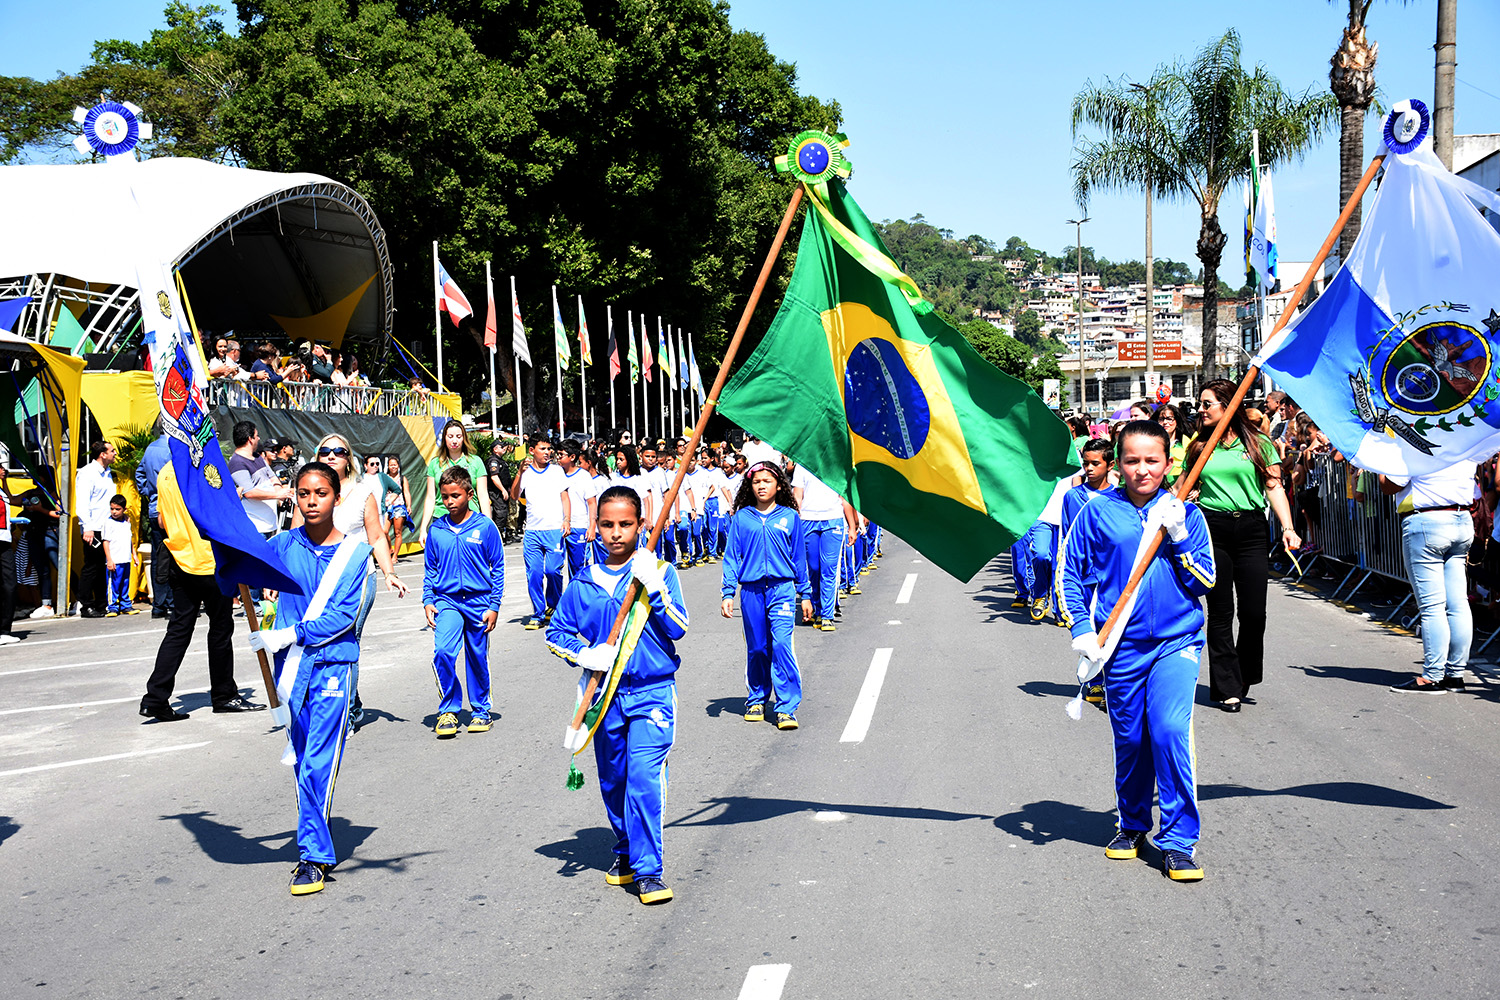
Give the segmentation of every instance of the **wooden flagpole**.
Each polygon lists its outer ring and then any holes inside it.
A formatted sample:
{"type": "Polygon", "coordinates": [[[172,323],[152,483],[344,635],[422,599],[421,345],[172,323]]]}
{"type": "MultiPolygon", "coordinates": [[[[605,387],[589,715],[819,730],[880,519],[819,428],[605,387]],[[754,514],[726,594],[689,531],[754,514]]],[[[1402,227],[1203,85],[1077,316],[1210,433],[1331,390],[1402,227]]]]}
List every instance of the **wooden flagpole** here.
{"type": "MultiPolygon", "coordinates": [[[[1295,314],[1296,309],[1374,178],[1385,157],[1382,153],[1372,160],[1313,261],[1296,288],[1262,349],[1266,349],[1295,314]]],[[[1260,368],[1252,364],[1248,369],[1194,464],[1178,484],[1175,494],[1184,501],[1197,484],[1202,471],[1222,437],[1233,415],[1241,405],[1250,388],[1260,375],[1260,368]]],[[[1165,536],[1165,529],[1159,529],[1134,569],[1114,608],[1097,634],[1099,644],[1103,645],[1139,584],[1165,536]]]]}
{"type": "MultiPolygon", "coordinates": [[[[737,352],[769,278],[803,196],[803,188],[800,183],[795,188],[734,334],[728,345],[718,373],[692,433],[687,454],[694,454],[709,419],[717,405],[719,394],[728,376],[737,352]]],[[[671,485],[666,493],[645,547],[647,551],[654,551],[668,518],[668,513],[684,479],[687,463],[679,462],[671,485]]],[[[572,747],[598,685],[604,674],[599,671],[592,671],[570,726],[568,748],[572,747]]],[[[618,643],[628,613],[640,590],[640,583],[632,579],[607,640],[608,646],[618,643]]]]}

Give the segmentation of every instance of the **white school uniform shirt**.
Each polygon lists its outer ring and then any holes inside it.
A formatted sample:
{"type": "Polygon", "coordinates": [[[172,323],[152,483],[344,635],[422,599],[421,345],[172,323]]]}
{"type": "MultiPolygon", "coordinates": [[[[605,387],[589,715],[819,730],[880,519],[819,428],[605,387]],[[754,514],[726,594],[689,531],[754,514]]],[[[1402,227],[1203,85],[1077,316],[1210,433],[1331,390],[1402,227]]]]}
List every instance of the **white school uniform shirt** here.
{"type": "Polygon", "coordinates": [[[81,531],[102,532],[105,522],[110,519],[110,500],[118,492],[111,471],[93,459],[79,469],[75,478],[75,501],[81,531]]]}
{"type": "Polygon", "coordinates": [[[559,465],[551,463],[543,470],[539,471],[529,462],[522,477],[521,494],[527,502],[526,523],[528,530],[560,530],[562,526],[562,494],[567,487],[564,474],[559,465]]]}
{"type": "Polygon", "coordinates": [[[1397,496],[1397,510],[1401,513],[1458,505],[1465,506],[1473,501],[1475,493],[1475,478],[1477,463],[1470,461],[1461,461],[1448,468],[1409,479],[1397,496]]]}
{"type": "Polygon", "coordinates": [[[701,470],[705,477],[707,498],[719,497],[721,511],[728,502],[724,499],[723,492],[727,487],[727,482],[721,469],[715,466],[713,467],[706,467],[701,470]]]}
{"type": "Polygon", "coordinates": [[[586,529],[590,523],[588,512],[588,501],[596,496],[595,485],[590,474],[580,468],[576,468],[572,474],[563,474],[561,478],[570,497],[570,529],[586,529]]]}
{"type": "Polygon", "coordinates": [[[798,465],[793,474],[791,484],[794,489],[801,488],[803,492],[800,508],[801,517],[805,521],[843,519],[843,501],[835,491],[809,472],[804,466],[798,465]]]}
{"type": "Polygon", "coordinates": [[[651,492],[645,476],[641,474],[630,476],[617,471],[609,477],[608,482],[610,486],[619,486],[632,490],[644,503],[651,492]]]}
{"type": "Polygon", "coordinates": [[[702,515],[705,511],[707,499],[712,489],[712,478],[710,473],[700,468],[696,468],[684,476],[683,488],[692,491],[692,510],[697,514],[702,515]]]}
{"type": "Polygon", "coordinates": [[[779,466],[783,464],[783,456],[769,445],[762,441],[751,442],[747,441],[742,449],[742,454],[746,457],[747,467],[760,462],[769,462],[779,466]]]}
{"type": "Polygon", "coordinates": [[[132,562],[133,540],[130,519],[120,520],[108,517],[103,525],[102,534],[104,542],[110,545],[113,559],[117,564],[132,562]]]}
{"type": "Polygon", "coordinates": [[[743,480],[743,475],[737,472],[733,474],[725,476],[725,483],[729,496],[729,506],[733,507],[743,480]]]}

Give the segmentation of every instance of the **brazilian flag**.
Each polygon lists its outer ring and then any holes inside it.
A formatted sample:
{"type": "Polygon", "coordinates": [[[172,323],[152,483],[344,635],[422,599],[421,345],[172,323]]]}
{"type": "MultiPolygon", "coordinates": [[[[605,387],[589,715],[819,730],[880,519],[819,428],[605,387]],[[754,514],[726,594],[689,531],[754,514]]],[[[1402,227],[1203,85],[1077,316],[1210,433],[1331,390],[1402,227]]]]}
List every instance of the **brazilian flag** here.
{"type": "Polygon", "coordinates": [[[812,202],[801,232],[794,272],[782,304],[764,340],[728,382],[720,407],[725,415],[809,469],[868,518],[906,540],[942,569],[966,581],[1034,524],[1059,479],[1076,473],[1080,465],[1067,427],[1029,387],[985,362],[959,333],[940,318],[890,258],[863,212],[836,179],[806,188],[812,202]]]}

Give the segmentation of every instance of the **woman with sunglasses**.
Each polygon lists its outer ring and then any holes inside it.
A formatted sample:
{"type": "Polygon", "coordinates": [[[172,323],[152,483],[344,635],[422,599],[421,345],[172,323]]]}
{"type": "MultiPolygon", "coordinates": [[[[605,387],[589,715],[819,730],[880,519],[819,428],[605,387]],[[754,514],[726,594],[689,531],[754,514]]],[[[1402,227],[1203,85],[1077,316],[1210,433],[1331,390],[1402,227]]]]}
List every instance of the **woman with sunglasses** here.
{"type": "MultiPolygon", "coordinates": [[[[487,474],[483,461],[470,444],[465,426],[457,419],[448,419],[437,438],[438,446],[437,454],[427,463],[426,472],[428,481],[418,537],[426,538],[438,501],[438,480],[444,470],[455,465],[466,469],[473,483],[485,483],[487,474]]],[[[479,489],[476,495],[481,513],[487,518],[492,517],[488,489],[479,489]]]]}
{"type": "MultiPolygon", "coordinates": [[[[334,528],[343,535],[353,537],[370,545],[374,562],[383,574],[388,591],[404,597],[408,588],[395,573],[393,556],[381,514],[378,496],[381,481],[376,477],[362,477],[347,439],[337,434],[329,434],[318,442],[314,459],[331,467],[340,477],[338,496],[332,514],[334,528]]],[[[366,563],[366,575],[355,624],[356,640],[360,638],[375,598],[376,589],[374,576],[369,574],[369,563],[366,563]]],[[[350,725],[357,728],[362,716],[362,704],[358,691],[358,662],[352,668],[349,686],[352,697],[350,725]]],[[[301,511],[293,516],[293,527],[301,525],[301,511]]]]}
{"type": "MultiPolygon", "coordinates": [[[[1267,504],[1282,527],[1281,542],[1290,552],[1302,544],[1293,527],[1276,448],[1267,436],[1251,423],[1244,410],[1237,409],[1203,470],[1192,498],[1205,514],[1213,544],[1217,580],[1208,595],[1207,639],[1209,654],[1210,699],[1228,712],[1239,712],[1252,686],[1263,681],[1264,641],[1269,564],[1266,513],[1267,504]],[[1233,634],[1237,610],[1239,635],[1233,634]]],[[[1192,468],[1214,428],[1218,426],[1237,387],[1225,378],[1206,382],[1199,394],[1199,428],[1185,455],[1185,467],[1192,468]]]]}
{"type": "Polygon", "coordinates": [[[1169,456],[1168,482],[1174,482],[1181,475],[1190,428],[1181,411],[1175,404],[1164,403],[1157,407],[1153,419],[1166,431],[1170,441],[1169,456]]]}

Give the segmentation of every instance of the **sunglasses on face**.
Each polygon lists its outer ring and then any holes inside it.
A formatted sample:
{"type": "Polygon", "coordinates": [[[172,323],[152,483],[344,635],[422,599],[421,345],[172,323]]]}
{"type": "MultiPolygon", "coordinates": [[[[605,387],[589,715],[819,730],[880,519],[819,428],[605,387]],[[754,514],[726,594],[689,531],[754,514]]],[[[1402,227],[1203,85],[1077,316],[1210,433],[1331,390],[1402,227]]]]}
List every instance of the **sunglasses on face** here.
{"type": "Polygon", "coordinates": [[[319,449],[317,455],[321,457],[333,456],[338,457],[347,458],[350,453],[349,449],[340,447],[336,448],[325,447],[319,449]]]}
{"type": "Polygon", "coordinates": [[[1218,401],[1214,400],[1204,400],[1197,403],[1197,408],[1201,410],[1210,408],[1214,406],[1220,405],[1218,401]]]}

